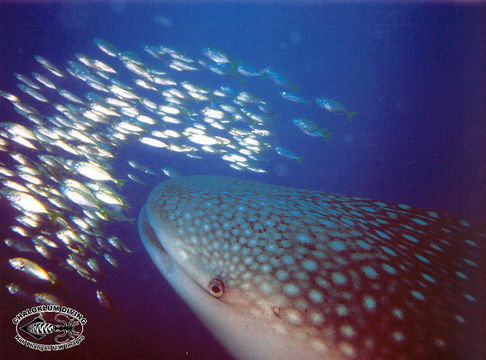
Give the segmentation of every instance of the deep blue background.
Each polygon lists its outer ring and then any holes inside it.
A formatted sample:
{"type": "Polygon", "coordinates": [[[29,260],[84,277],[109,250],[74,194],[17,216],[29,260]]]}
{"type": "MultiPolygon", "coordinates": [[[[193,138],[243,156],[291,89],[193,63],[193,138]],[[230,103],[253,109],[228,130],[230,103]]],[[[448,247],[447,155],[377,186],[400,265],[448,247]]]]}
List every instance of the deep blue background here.
{"type": "MultiPolygon", "coordinates": [[[[177,154],[137,145],[122,149],[115,164],[120,178],[129,170],[125,160],[137,159],[156,169],[168,165],[183,174],[219,174],[257,179],[271,183],[410,204],[482,219],[486,218],[485,174],[486,106],[485,96],[486,72],[486,5],[378,5],[303,3],[247,3],[237,4],[184,2],[180,3],[145,2],[129,5],[122,2],[77,5],[67,2],[41,5],[0,3],[0,89],[18,94],[14,72],[28,74],[41,69],[32,56],[42,55],[61,67],[78,52],[111,62],[91,41],[96,37],[105,39],[123,50],[132,50],[146,58],[141,44],[164,44],[180,50],[194,58],[201,58],[200,47],[207,45],[221,49],[233,59],[243,61],[259,69],[269,66],[286,75],[299,87],[301,96],[312,98],[323,96],[336,99],[358,114],[352,124],[344,117],[331,114],[318,107],[291,103],[279,97],[277,85],[262,79],[249,79],[245,87],[266,99],[278,115],[272,126],[273,143],[290,149],[304,157],[302,164],[267,153],[262,164],[269,172],[263,175],[237,172],[218,159],[192,160],[177,154]],[[329,143],[301,134],[290,121],[295,116],[306,117],[334,132],[329,143]]],[[[81,346],[53,355],[79,359],[121,358],[126,359],[227,359],[224,351],[172,291],[152,264],[141,245],[135,225],[124,223],[109,230],[119,235],[135,252],[132,256],[121,258],[123,272],[112,271],[104,289],[109,291],[122,312],[118,320],[97,306],[94,287],[79,278],[65,279],[72,289],[64,298],[87,318],[86,339],[81,346]]],[[[25,299],[12,297],[0,288],[0,358],[40,359],[50,356],[29,350],[16,343],[11,318],[32,303],[25,299]]],[[[130,215],[136,217],[152,186],[164,177],[147,179],[147,188],[128,182],[123,191],[132,206],[130,215]]],[[[16,254],[2,246],[0,250],[0,286],[18,278],[6,261],[16,254]]],[[[206,71],[196,83],[210,87],[232,83],[206,71]]],[[[2,97],[0,101],[1,121],[23,121],[2,97]]],[[[10,210],[3,202],[0,208],[2,216],[1,235],[9,236],[10,210]]],[[[68,89],[81,96],[87,89],[73,83],[68,89]]]]}

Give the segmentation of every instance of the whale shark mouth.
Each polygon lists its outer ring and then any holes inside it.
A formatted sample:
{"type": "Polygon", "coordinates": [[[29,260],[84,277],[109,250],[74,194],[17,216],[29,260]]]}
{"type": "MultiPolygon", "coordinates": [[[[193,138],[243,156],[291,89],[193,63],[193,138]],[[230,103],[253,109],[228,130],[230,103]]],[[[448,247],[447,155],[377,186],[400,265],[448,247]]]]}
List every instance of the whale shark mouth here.
{"type": "Polygon", "coordinates": [[[147,250],[153,261],[157,266],[162,273],[166,274],[170,273],[173,269],[173,262],[169,255],[158,238],[153,228],[150,223],[148,215],[146,206],[144,206],[140,213],[138,225],[140,234],[143,242],[147,250]]]}

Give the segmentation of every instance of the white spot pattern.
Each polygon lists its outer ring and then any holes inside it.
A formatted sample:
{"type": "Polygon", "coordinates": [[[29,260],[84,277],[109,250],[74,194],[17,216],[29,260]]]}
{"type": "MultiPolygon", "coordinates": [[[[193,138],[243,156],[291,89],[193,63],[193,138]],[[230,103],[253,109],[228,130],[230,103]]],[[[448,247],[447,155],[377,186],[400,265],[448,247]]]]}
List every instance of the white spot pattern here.
{"type": "Polygon", "coordinates": [[[149,211],[152,218],[172,241],[171,245],[182,249],[193,265],[200,263],[211,272],[208,276],[219,278],[228,290],[238,288],[246,302],[269,307],[275,322],[272,326],[279,331],[288,331],[279,324],[284,322],[303,330],[295,334],[311,334],[309,345],[322,352],[337,351],[343,359],[364,360],[397,358],[404,359],[447,358],[461,347],[478,348],[470,339],[480,321],[475,314],[482,301],[477,281],[484,272],[485,237],[483,225],[434,211],[425,211],[402,204],[398,205],[317,192],[284,188],[222,177],[187,177],[169,180],[154,190],[149,198],[149,211]]]}

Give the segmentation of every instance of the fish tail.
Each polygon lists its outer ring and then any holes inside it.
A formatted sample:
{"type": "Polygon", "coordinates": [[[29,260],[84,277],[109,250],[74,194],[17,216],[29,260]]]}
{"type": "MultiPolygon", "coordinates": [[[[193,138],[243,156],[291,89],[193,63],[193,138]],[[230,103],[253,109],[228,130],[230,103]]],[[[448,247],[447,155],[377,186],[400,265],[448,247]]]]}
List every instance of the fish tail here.
{"type": "Polygon", "coordinates": [[[233,70],[237,71],[237,69],[238,61],[234,61],[231,63],[233,67],[233,70]]]}
{"type": "Polygon", "coordinates": [[[354,117],[357,113],[355,112],[348,112],[347,114],[350,121],[352,122],[354,117]]]}
{"type": "Polygon", "coordinates": [[[328,133],[328,128],[327,128],[323,130],[321,130],[322,135],[326,142],[327,143],[329,139],[332,134],[333,133],[328,133]]]}
{"type": "Polygon", "coordinates": [[[298,156],[297,159],[299,162],[302,162],[303,158],[303,156],[298,156]]]}
{"type": "Polygon", "coordinates": [[[63,212],[57,211],[53,211],[49,213],[49,218],[52,225],[56,225],[57,221],[57,219],[63,215],[63,212]]]}
{"type": "Polygon", "coordinates": [[[124,179],[119,179],[115,181],[115,184],[118,190],[120,190],[123,185],[125,184],[126,180],[124,179]]]}

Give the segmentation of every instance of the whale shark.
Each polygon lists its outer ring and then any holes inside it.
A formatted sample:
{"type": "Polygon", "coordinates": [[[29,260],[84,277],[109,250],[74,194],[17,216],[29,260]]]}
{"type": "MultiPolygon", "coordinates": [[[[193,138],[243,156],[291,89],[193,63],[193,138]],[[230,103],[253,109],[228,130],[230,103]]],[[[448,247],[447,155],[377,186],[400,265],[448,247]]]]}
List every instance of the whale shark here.
{"type": "Polygon", "coordinates": [[[168,180],[153,188],[139,216],[139,233],[149,255],[167,281],[234,358],[242,360],[295,359],[357,360],[400,359],[484,359],[485,224],[480,221],[406,205],[266,184],[259,182],[219,176],[188,176],[168,180]]]}

